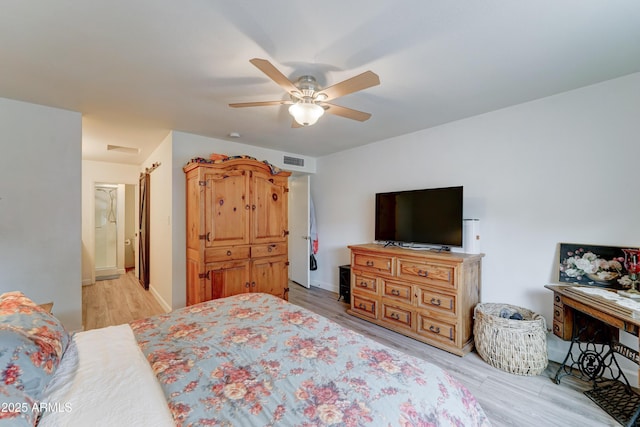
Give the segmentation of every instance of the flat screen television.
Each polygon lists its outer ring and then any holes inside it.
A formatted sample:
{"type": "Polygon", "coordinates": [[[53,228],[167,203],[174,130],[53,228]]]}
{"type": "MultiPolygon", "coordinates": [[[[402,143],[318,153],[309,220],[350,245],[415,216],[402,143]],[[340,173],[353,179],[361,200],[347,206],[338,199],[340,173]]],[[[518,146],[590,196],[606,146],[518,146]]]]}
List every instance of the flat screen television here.
{"type": "Polygon", "coordinates": [[[463,186],[380,193],[376,193],[375,228],[375,241],[382,242],[404,244],[415,244],[445,247],[461,247],[463,243],[463,186]]]}

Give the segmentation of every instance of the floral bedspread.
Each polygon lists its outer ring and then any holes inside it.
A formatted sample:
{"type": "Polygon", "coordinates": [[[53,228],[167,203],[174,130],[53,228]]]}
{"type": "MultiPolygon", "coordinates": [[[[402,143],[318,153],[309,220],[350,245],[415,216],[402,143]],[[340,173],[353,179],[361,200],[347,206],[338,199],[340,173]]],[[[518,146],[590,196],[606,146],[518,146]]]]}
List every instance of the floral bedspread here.
{"type": "Polygon", "coordinates": [[[139,345],[150,363],[166,395],[169,406],[177,426],[238,425],[267,426],[321,426],[328,425],[351,426],[490,426],[489,422],[473,395],[446,372],[436,366],[384,346],[305,309],[268,294],[246,294],[211,301],[135,322],[131,325],[139,345]]]}

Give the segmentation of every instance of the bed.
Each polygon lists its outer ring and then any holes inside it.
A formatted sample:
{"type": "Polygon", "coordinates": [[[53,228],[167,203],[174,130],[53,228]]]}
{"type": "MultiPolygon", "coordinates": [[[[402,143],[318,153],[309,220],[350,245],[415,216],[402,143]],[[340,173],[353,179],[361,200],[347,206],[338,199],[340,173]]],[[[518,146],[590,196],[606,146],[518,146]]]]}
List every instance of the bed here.
{"type": "Polygon", "coordinates": [[[68,335],[58,321],[20,293],[14,292],[0,296],[0,380],[0,425],[51,426],[104,426],[121,425],[144,426],[325,426],[416,426],[420,425],[489,426],[489,421],[473,395],[447,372],[431,364],[382,345],[305,309],[268,294],[245,294],[211,301],[123,325],[68,335]]]}

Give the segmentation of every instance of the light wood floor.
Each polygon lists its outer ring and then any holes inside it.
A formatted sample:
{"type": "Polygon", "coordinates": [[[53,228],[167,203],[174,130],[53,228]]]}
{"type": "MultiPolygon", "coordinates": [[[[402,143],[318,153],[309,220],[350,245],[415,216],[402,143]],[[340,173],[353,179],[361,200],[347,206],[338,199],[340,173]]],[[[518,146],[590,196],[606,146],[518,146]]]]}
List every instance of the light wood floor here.
{"type": "Polygon", "coordinates": [[[97,281],[94,285],[82,286],[82,314],[84,330],[95,329],[115,325],[129,323],[136,320],[165,312],[157,301],[149,291],[145,291],[136,278],[132,270],[116,279],[97,281]]]}
{"type": "MultiPolygon", "coordinates": [[[[542,375],[533,377],[516,376],[489,366],[474,352],[461,358],[347,314],[348,303],[337,301],[338,295],[319,288],[306,289],[292,282],[289,301],[304,307],[386,345],[433,363],[447,370],[470,390],[477,398],[495,427],[509,426],[530,427],[561,426],[565,427],[618,426],[620,425],[582,393],[589,386],[569,377],[564,377],[558,386],[551,380],[558,366],[553,361],[542,375]]],[[[131,274],[120,279],[101,282],[83,288],[83,319],[86,329],[118,324],[155,314],[164,312],[151,295],[143,290],[131,274]]]]}

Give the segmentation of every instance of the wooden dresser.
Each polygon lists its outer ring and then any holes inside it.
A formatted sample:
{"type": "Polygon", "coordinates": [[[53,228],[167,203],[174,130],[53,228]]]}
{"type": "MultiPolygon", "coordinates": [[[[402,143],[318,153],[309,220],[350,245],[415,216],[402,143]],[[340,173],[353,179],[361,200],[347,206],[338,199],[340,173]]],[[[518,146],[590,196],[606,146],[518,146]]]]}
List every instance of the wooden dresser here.
{"type": "Polygon", "coordinates": [[[480,302],[482,254],[466,254],[406,249],[375,244],[350,245],[351,255],[351,308],[347,311],[353,315],[460,356],[473,350],[473,308],[480,302]]]}
{"type": "Polygon", "coordinates": [[[281,171],[275,175],[267,164],[256,160],[241,158],[215,164],[207,163],[190,163],[183,168],[186,174],[187,272],[187,305],[246,292],[264,292],[288,299],[288,179],[290,172],[281,171]]]}

